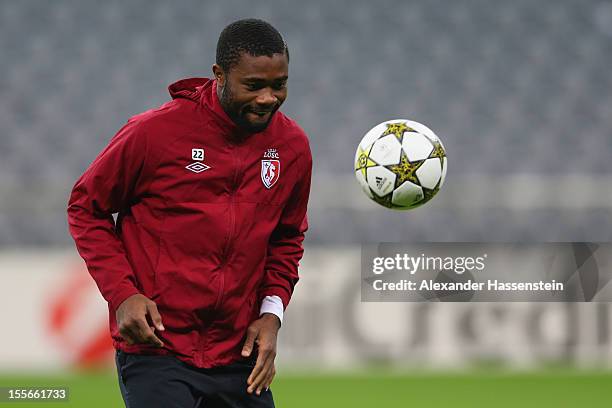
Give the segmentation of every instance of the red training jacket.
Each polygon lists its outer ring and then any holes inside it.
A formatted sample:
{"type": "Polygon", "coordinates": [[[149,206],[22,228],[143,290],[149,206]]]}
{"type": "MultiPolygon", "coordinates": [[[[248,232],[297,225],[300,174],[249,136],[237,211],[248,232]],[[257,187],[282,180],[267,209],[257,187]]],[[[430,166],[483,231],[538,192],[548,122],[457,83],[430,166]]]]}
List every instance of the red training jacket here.
{"type": "Polygon", "coordinates": [[[306,210],[310,187],[312,160],[307,137],[297,124],[279,111],[275,112],[267,130],[242,138],[235,138],[241,132],[221,108],[216,93],[216,81],[200,78],[180,80],[169,87],[172,100],[158,108],[135,116],[119,131],[75,184],[68,203],[69,230],[91,274],[109,305],[111,335],[116,348],[133,353],[174,354],[186,363],[199,367],[226,365],[241,359],[240,352],[248,325],[258,317],[261,300],[268,295],[280,296],[286,308],[298,278],[298,263],[303,253],[302,243],[307,226],[306,210]],[[119,335],[115,315],[116,309],[126,298],[139,292],[157,303],[166,331],[157,334],[165,343],[164,350],[147,345],[128,345],[119,335]],[[118,213],[117,222],[113,222],[112,213],[118,213]]]}

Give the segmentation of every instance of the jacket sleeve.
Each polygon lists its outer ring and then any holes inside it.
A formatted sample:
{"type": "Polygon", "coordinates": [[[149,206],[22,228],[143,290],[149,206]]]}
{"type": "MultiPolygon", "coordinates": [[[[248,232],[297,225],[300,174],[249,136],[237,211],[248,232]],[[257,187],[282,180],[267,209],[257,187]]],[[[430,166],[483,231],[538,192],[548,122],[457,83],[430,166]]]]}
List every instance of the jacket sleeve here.
{"type": "Polygon", "coordinates": [[[267,296],[280,296],[284,308],[286,308],[293,293],[293,289],[299,278],[298,271],[298,266],[304,252],[302,244],[304,239],[304,234],[308,228],[307,217],[306,213],[310,190],[312,170],[312,160],[309,148],[305,156],[298,159],[301,167],[298,173],[300,178],[295,185],[288,203],[282,213],[279,222],[271,236],[268,246],[264,278],[260,290],[260,300],[267,296]]]}
{"type": "Polygon", "coordinates": [[[126,299],[139,292],[132,268],[126,256],[122,242],[117,234],[112,214],[128,209],[135,202],[146,187],[146,175],[149,159],[147,142],[143,132],[134,121],[127,123],[112,139],[109,144],[98,156],[73,187],[68,204],[68,218],[69,230],[76,244],[78,252],[85,261],[89,272],[94,279],[101,293],[114,310],[126,299]]]}

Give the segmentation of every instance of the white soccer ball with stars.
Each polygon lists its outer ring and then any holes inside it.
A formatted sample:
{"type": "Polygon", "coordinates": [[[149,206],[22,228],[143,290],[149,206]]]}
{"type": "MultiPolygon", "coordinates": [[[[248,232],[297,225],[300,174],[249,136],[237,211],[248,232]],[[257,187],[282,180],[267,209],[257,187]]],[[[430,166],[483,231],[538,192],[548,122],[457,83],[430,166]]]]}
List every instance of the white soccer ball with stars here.
{"type": "Polygon", "coordinates": [[[384,121],[367,132],[358,146],[355,159],[355,176],[367,196],[374,201],[388,208],[399,210],[406,210],[418,207],[432,199],[443,185],[447,169],[446,153],[442,143],[432,130],[420,123],[403,119],[384,121]]]}

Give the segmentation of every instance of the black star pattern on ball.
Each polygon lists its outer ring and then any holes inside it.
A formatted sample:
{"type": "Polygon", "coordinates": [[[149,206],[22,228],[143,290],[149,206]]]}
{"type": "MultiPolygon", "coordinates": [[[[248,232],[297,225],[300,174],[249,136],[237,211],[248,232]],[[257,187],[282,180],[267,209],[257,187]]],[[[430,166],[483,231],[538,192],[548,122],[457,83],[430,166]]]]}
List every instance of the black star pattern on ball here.
{"type": "Polygon", "coordinates": [[[446,158],[446,154],[440,142],[434,141],[432,141],[434,148],[432,152],[429,157],[432,158],[439,158],[441,161],[445,156],[446,158]]]}
{"type": "Polygon", "coordinates": [[[428,189],[423,187],[424,199],[420,202],[423,204],[427,202],[433,198],[436,195],[440,188],[440,182],[438,182],[438,183],[434,189],[428,189]]]}
{"type": "Polygon", "coordinates": [[[402,142],[404,132],[415,131],[404,122],[399,122],[397,123],[386,123],[387,128],[382,135],[383,136],[387,135],[392,134],[396,136],[400,143],[402,142]]]}
{"type": "Polygon", "coordinates": [[[367,168],[372,167],[378,164],[370,158],[369,155],[373,145],[367,150],[364,150],[360,145],[358,149],[357,159],[355,165],[355,171],[361,171],[362,175],[366,180],[367,168]]]}
{"type": "Polygon", "coordinates": [[[417,185],[421,185],[420,184],[417,177],[415,173],[418,168],[424,163],[424,160],[412,162],[409,161],[406,155],[402,149],[401,153],[400,162],[395,165],[384,166],[388,169],[397,175],[395,183],[395,188],[399,187],[402,184],[406,181],[409,181],[417,185]]]}
{"type": "Polygon", "coordinates": [[[379,204],[384,206],[388,208],[393,208],[394,206],[392,203],[392,193],[391,193],[381,197],[380,198],[377,194],[373,194],[373,200],[379,204]]]}

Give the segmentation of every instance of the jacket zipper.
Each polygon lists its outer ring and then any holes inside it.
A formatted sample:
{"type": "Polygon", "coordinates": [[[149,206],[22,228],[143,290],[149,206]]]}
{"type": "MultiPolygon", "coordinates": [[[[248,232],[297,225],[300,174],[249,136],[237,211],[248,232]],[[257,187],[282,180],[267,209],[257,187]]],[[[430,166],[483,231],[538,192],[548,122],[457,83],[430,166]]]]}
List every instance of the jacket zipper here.
{"type": "MultiPolygon", "coordinates": [[[[223,300],[225,281],[225,275],[224,270],[230,258],[234,236],[234,232],[236,220],[235,211],[235,195],[238,189],[239,175],[241,171],[242,163],[239,156],[235,152],[235,146],[230,144],[230,146],[232,153],[232,159],[235,165],[234,168],[234,172],[230,187],[229,198],[229,225],[227,242],[223,251],[221,262],[219,266],[220,280],[219,285],[219,289],[216,302],[213,310],[217,312],[220,308],[223,300]]],[[[199,356],[201,366],[204,362],[204,358],[205,352],[208,346],[208,335],[209,327],[206,327],[202,334],[203,339],[202,340],[199,356]]]]}
{"type": "Polygon", "coordinates": [[[236,163],[229,194],[229,231],[226,245],[223,253],[223,257],[219,268],[220,274],[220,279],[219,292],[214,310],[219,310],[223,299],[225,282],[225,275],[224,270],[232,253],[236,219],[235,208],[235,196],[238,189],[239,177],[241,170],[242,163],[240,159],[239,155],[233,154],[232,160],[236,163]]]}

